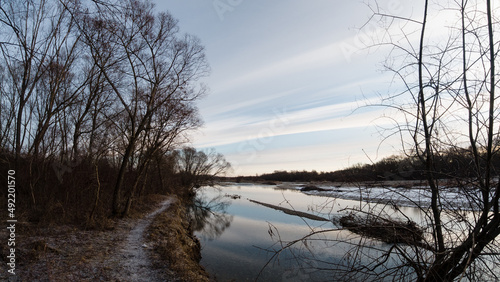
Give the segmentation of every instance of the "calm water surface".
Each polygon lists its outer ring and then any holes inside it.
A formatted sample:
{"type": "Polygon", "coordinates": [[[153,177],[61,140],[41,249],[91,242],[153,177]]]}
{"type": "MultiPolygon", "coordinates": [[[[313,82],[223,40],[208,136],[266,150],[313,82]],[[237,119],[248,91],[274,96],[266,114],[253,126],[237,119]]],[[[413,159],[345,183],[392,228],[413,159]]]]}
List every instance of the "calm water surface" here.
{"type": "MultiPolygon", "coordinates": [[[[300,191],[275,189],[273,185],[233,184],[224,186],[202,188],[198,196],[193,213],[196,219],[195,234],[200,240],[202,245],[202,265],[219,281],[261,281],[321,281],[334,279],[331,271],[316,271],[317,267],[324,267],[331,263],[339,263],[345,255],[348,245],[342,243],[342,239],[353,235],[347,231],[333,231],[313,236],[304,244],[298,244],[271,260],[274,250],[281,250],[280,240],[286,242],[298,239],[308,234],[313,230],[317,231],[338,228],[332,221],[319,221],[306,219],[248,201],[248,199],[309,213],[329,219],[335,219],[346,213],[341,211],[347,207],[359,206],[360,202],[304,194],[300,191]],[[233,199],[227,195],[237,195],[241,198],[233,199]]],[[[415,215],[418,223],[419,212],[411,207],[404,212],[415,215]]]]}

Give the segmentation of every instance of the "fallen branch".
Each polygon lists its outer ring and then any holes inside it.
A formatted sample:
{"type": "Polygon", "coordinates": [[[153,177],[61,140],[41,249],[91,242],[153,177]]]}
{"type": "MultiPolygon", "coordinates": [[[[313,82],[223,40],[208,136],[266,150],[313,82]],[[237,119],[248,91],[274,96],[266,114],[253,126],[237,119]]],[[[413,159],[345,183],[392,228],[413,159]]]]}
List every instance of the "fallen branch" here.
{"type": "Polygon", "coordinates": [[[416,224],[415,222],[411,221],[404,222],[395,220],[375,217],[360,217],[350,213],[349,215],[341,217],[339,221],[342,226],[355,233],[369,237],[371,237],[387,243],[403,243],[411,245],[420,245],[423,240],[423,229],[416,224]]]}
{"type": "Polygon", "coordinates": [[[320,221],[329,221],[331,220],[322,217],[307,213],[294,210],[270,204],[264,203],[257,201],[249,199],[248,198],[249,201],[263,206],[282,211],[287,214],[301,217],[306,218],[313,220],[320,221]]]}

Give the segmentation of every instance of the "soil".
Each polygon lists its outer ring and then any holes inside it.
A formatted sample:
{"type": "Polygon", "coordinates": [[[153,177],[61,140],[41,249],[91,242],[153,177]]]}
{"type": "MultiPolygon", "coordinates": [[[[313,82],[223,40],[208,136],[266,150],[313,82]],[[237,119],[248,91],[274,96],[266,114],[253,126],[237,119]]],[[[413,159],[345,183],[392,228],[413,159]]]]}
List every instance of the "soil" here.
{"type": "MultiPolygon", "coordinates": [[[[42,228],[30,228],[27,223],[18,223],[21,228],[16,235],[16,275],[7,274],[5,266],[0,276],[0,281],[174,281],[179,280],[179,274],[174,272],[165,265],[154,261],[155,251],[149,240],[148,228],[155,218],[176,202],[176,198],[161,196],[156,196],[156,204],[151,208],[149,213],[142,214],[142,218],[129,218],[117,220],[108,224],[111,226],[110,230],[101,231],[97,230],[83,230],[79,228],[68,226],[53,226],[42,228]],[[29,229],[31,232],[22,232],[29,229]]],[[[7,237],[6,229],[1,231],[2,239],[7,237]]],[[[6,247],[2,245],[2,254],[7,254],[6,247]]],[[[1,255],[5,264],[5,255],[1,255]]],[[[169,241],[168,237],[163,239],[169,241]]]]}

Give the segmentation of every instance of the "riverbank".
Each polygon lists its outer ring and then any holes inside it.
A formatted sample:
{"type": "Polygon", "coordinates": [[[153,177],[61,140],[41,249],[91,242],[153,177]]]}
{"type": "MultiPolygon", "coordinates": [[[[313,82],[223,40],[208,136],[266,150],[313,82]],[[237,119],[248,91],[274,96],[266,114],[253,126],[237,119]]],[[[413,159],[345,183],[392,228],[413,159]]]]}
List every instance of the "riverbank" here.
{"type": "MultiPolygon", "coordinates": [[[[199,246],[189,229],[189,222],[182,204],[174,197],[159,195],[150,195],[128,219],[110,219],[106,222],[102,222],[102,229],[86,230],[70,225],[40,227],[26,222],[18,222],[16,233],[16,263],[15,276],[2,270],[0,280],[5,281],[141,281],[208,281],[199,279],[204,278],[203,269],[198,265],[199,257],[199,246]],[[170,260],[182,262],[191,265],[189,269],[178,268],[173,263],[167,264],[158,253],[159,249],[170,253],[170,260]],[[177,249],[188,250],[187,256],[177,249]],[[165,236],[158,240],[158,235],[165,236]]],[[[2,244],[2,260],[5,266],[6,245],[2,244]]],[[[4,239],[8,235],[5,228],[0,234],[4,239]]]]}
{"type": "Polygon", "coordinates": [[[167,210],[155,218],[148,229],[148,244],[152,247],[154,260],[159,267],[166,265],[169,269],[175,273],[177,278],[183,281],[209,281],[209,275],[199,263],[201,259],[201,246],[199,241],[193,234],[191,226],[191,221],[187,212],[185,204],[182,204],[178,199],[171,204],[167,210]]]}

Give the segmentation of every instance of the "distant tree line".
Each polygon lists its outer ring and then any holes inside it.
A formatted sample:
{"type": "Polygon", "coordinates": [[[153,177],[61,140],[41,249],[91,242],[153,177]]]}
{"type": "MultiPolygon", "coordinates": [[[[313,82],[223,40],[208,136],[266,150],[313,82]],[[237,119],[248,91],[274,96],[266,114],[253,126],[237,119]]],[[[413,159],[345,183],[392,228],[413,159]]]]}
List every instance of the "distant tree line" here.
{"type": "MultiPolygon", "coordinates": [[[[345,169],[330,172],[304,171],[275,171],[271,173],[262,174],[258,178],[267,181],[280,181],[299,182],[320,181],[343,182],[373,181],[394,180],[426,180],[426,169],[423,163],[419,160],[417,156],[391,156],[371,164],[357,164],[345,169]]],[[[474,176],[471,166],[474,162],[470,153],[470,149],[454,147],[439,152],[433,164],[433,171],[438,178],[445,179],[466,179],[474,176]]],[[[492,161],[496,166],[500,166],[500,157],[496,155],[492,157],[492,161]]]]}
{"type": "Polygon", "coordinates": [[[196,37],[180,33],[177,21],[168,12],[157,13],[151,1],[135,0],[76,1],[70,0],[0,0],[0,142],[2,171],[15,168],[18,182],[17,190],[22,207],[38,217],[55,208],[63,215],[92,220],[96,214],[120,216],[128,214],[133,202],[145,194],[168,192],[172,185],[184,184],[193,186],[198,180],[186,181],[187,177],[197,174],[218,174],[217,165],[228,166],[227,162],[217,154],[200,152],[190,148],[182,149],[188,140],[186,134],[202,125],[195,102],[207,92],[200,80],[210,72],[204,53],[204,48],[196,37]],[[183,158],[186,152],[196,155],[197,171],[188,169],[183,158]],[[199,168],[210,163],[210,168],[199,168]]]}

